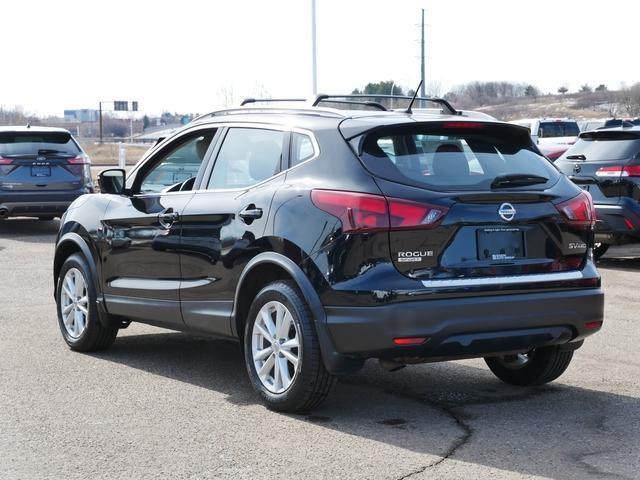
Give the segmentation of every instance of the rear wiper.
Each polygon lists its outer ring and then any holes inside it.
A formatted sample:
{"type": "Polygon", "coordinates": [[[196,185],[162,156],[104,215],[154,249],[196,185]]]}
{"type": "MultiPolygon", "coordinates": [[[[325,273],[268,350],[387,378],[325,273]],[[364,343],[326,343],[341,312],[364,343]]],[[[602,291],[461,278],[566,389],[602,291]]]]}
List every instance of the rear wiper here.
{"type": "Polygon", "coordinates": [[[577,154],[575,155],[570,155],[566,157],[566,159],[571,160],[586,160],[586,159],[585,155],[581,154],[577,154]]]}
{"type": "Polygon", "coordinates": [[[549,179],[545,177],[531,174],[508,174],[495,177],[490,186],[493,189],[532,185],[546,183],[549,179]]]}

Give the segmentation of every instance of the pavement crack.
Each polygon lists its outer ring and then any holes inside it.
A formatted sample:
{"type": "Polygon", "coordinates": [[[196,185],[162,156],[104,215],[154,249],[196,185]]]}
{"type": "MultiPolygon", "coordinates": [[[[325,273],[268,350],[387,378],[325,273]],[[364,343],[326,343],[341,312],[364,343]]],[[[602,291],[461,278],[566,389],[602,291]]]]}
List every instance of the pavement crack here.
{"type": "Polygon", "coordinates": [[[456,410],[457,406],[448,405],[433,401],[422,397],[420,401],[440,411],[450,417],[462,431],[464,433],[451,443],[442,457],[399,478],[396,480],[403,480],[425,472],[427,470],[436,467],[454,455],[457,450],[469,443],[474,433],[471,427],[456,410]]]}

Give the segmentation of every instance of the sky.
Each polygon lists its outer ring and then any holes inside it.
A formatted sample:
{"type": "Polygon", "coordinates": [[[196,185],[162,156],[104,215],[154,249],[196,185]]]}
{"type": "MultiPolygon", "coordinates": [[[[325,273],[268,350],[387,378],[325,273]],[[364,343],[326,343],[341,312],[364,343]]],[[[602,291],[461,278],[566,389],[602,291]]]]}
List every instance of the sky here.
{"type": "MultiPolygon", "coordinates": [[[[64,108],[97,108],[99,101],[138,100],[141,112],[155,115],[165,111],[199,113],[235,103],[248,96],[293,97],[311,95],[311,0],[154,0],[56,0],[6,1],[2,7],[2,60],[0,68],[0,108],[22,107],[26,113],[61,116],[64,108]]],[[[612,88],[640,81],[640,65],[633,50],[640,16],[640,1],[515,0],[317,0],[318,91],[324,93],[348,93],[370,82],[393,80],[405,88],[415,88],[420,80],[420,14],[423,7],[426,15],[426,77],[430,92],[442,95],[456,85],[472,81],[504,80],[534,84],[544,92],[555,92],[562,84],[575,91],[583,84],[605,84],[612,88]]]]}

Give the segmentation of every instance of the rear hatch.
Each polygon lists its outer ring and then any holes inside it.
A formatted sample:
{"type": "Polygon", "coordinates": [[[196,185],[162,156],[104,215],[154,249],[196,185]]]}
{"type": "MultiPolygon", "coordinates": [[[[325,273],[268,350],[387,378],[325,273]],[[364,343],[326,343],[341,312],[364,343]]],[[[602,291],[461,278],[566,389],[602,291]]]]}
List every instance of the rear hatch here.
{"type": "Polygon", "coordinates": [[[628,130],[618,129],[616,130],[600,130],[582,133],[578,142],[556,161],[555,165],[575,183],[591,194],[596,204],[619,204],[622,197],[635,195],[636,183],[640,176],[640,129],[628,130]]]}
{"type": "Polygon", "coordinates": [[[8,131],[0,132],[0,191],[59,191],[76,190],[91,184],[90,162],[88,157],[80,148],[68,132],[34,131],[8,131]]]}
{"type": "Polygon", "coordinates": [[[390,255],[396,269],[412,278],[435,279],[516,275],[575,270],[580,268],[586,259],[591,233],[593,212],[590,197],[573,186],[538,152],[525,128],[509,124],[458,121],[395,125],[379,128],[351,140],[366,168],[376,176],[376,180],[389,205],[390,219],[390,255]]]}

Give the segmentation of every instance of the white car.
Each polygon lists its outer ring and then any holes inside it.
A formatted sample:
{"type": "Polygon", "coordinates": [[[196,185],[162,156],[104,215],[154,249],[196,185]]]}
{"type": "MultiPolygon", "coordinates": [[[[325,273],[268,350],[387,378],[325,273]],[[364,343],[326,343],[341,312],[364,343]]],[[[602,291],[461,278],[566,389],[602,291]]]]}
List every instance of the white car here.
{"type": "Polygon", "coordinates": [[[523,119],[510,122],[528,128],[535,144],[566,144],[571,145],[576,142],[580,131],[578,124],[575,120],[564,118],[539,118],[535,119],[523,119]]]}

